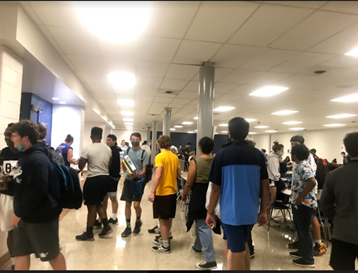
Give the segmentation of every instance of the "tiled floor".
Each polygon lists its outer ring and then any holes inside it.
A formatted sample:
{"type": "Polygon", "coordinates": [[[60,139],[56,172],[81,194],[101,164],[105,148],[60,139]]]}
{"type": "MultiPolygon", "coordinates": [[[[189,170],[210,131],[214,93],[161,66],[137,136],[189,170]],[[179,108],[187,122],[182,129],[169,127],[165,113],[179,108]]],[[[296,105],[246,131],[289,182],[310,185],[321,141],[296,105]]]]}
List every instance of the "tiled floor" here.
{"type": "MultiPolygon", "coordinates": [[[[147,200],[150,190],[147,186],[142,201],[143,215],[142,214],[143,224],[141,233],[136,236],[132,235],[122,240],[120,235],[125,226],[124,211],[124,203],[120,202],[119,216],[120,224],[114,227],[114,231],[107,240],[98,238],[99,229],[95,231],[95,242],[79,242],[75,240],[75,236],[82,233],[85,228],[87,211],[85,205],[78,211],[71,210],[60,222],[60,239],[63,253],[66,259],[68,269],[75,270],[196,270],[196,263],[203,261],[202,257],[194,254],[190,249],[195,237],[193,229],[187,233],[185,225],[184,214],[180,209],[178,200],[177,216],[173,222],[172,254],[159,254],[151,251],[154,237],[146,231],[155,225],[156,221],[152,219],[152,204],[147,200]]],[[[251,270],[298,270],[302,269],[292,264],[292,260],[288,255],[288,250],[286,246],[289,241],[284,235],[292,236],[282,228],[271,228],[268,234],[267,226],[263,227],[254,226],[253,233],[256,256],[251,263],[251,270]]],[[[214,235],[214,243],[218,269],[226,269],[226,263],[224,255],[222,236],[214,235]]],[[[315,259],[316,266],[314,270],[330,270],[329,261],[330,249],[329,247],[327,253],[321,257],[315,259]]],[[[31,269],[50,269],[49,264],[40,262],[33,257],[31,269]]],[[[120,196],[122,188],[123,179],[118,186],[120,196]]],[[[134,226],[134,216],[132,216],[132,226],[134,226]]]]}

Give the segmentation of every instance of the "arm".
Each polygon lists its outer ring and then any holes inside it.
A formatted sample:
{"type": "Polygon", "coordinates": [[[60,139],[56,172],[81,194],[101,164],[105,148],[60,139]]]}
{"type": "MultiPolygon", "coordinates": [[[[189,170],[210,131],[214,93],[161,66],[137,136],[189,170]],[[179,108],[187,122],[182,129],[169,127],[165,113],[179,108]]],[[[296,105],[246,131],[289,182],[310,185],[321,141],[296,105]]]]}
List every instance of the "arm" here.
{"type": "Polygon", "coordinates": [[[333,182],[332,176],[333,175],[329,174],[324,185],[321,198],[320,199],[320,205],[321,209],[325,216],[329,219],[333,219],[335,214],[335,206],[336,200],[333,185],[332,186],[333,182]]]}
{"type": "Polygon", "coordinates": [[[309,193],[314,189],[316,185],[316,181],[314,177],[312,177],[306,180],[307,183],[305,187],[301,193],[298,196],[296,200],[296,204],[299,205],[301,205],[305,196],[309,193]]]}
{"type": "Polygon", "coordinates": [[[186,197],[188,193],[192,187],[195,181],[196,169],[196,164],[194,160],[189,166],[188,172],[188,176],[185,185],[182,195],[182,198],[185,202],[186,197]]]}
{"type": "Polygon", "coordinates": [[[148,198],[149,201],[152,202],[154,201],[154,198],[156,190],[160,183],[163,169],[163,167],[156,167],[155,174],[153,182],[153,184],[152,188],[151,193],[148,198]]]}
{"type": "Polygon", "coordinates": [[[279,180],[281,175],[280,174],[278,170],[279,170],[279,161],[275,158],[270,158],[267,163],[267,167],[270,173],[272,173],[274,181],[278,181],[279,180]]]}
{"type": "Polygon", "coordinates": [[[207,212],[208,215],[214,215],[214,210],[218,202],[219,197],[221,192],[221,186],[214,184],[213,184],[211,193],[210,198],[210,199],[207,212]]]}
{"type": "Polygon", "coordinates": [[[112,158],[111,156],[109,162],[108,167],[111,167],[112,163],[112,158]]]}
{"type": "Polygon", "coordinates": [[[70,163],[75,165],[79,163],[77,161],[73,159],[73,149],[71,148],[72,149],[68,149],[67,154],[67,161],[70,163]]]}
{"type": "MultiPolygon", "coordinates": [[[[265,180],[260,180],[260,188],[261,186],[260,195],[261,202],[260,207],[260,214],[265,214],[266,216],[266,211],[269,204],[269,183],[268,179],[263,179],[265,180]]],[[[260,222],[259,224],[261,225],[260,222]]]]}
{"type": "Polygon", "coordinates": [[[87,159],[86,159],[82,157],[81,157],[78,163],[78,166],[81,171],[83,170],[87,162],[88,162],[87,159]]]}

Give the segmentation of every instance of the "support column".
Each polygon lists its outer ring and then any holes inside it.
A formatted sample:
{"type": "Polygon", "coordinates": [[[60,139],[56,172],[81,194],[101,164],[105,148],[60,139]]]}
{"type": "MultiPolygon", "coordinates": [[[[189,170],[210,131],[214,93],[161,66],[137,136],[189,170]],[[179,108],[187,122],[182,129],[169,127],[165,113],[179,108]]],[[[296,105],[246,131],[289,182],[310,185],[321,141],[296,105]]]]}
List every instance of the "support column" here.
{"type": "Polygon", "coordinates": [[[151,151],[152,149],[151,161],[153,165],[155,164],[155,160],[157,148],[157,121],[153,121],[152,126],[152,147],[151,151]]]}
{"type": "Polygon", "coordinates": [[[147,139],[146,139],[148,142],[149,145],[151,140],[150,134],[151,132],[151,127],[148,126],[147,129],[147,139]]]}
{"type": "Polygon", "coordinates": [[[198,116],[197,131],[198,129],[197,136],[197,156],[199,156],[199,147],[198,143],[201,138],[206,136],[209,137],[213,137],[213,110],[214,88],[214,79],[215,69],[212,63],[205,62],[201,68],[200,66],[199,77],[199,87],[198,94],[199,98],[198,103],[198,116]]]}
{"type": "Polygon", "coordinates": [[[163,114],[163,135],[171,136],[170,135],[170,131],[171,115],[171,110],[172,108],[165,107],[163,114]]]}

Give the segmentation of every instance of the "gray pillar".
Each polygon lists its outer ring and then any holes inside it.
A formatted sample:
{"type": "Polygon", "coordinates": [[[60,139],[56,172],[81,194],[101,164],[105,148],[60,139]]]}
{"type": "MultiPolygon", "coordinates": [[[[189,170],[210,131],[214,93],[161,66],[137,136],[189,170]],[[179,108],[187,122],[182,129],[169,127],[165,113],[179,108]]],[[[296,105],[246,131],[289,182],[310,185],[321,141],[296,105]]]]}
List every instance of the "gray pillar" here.
{"type": "Polygon", "coordinates": [[[200,66],[199,77],[199,87],[198,94],[199,98],[198,103],[198,111],[197,134],[197,156],[199,156],[198,142],[201,138],[206,136],[209,137],[213,137],[213,110],[214,88],[214,79],[215,69],[212,63],[205,62],[201,68],[200,66]]]}
{"type": "Polygon", "coordinates": [[[171,108],[165,107],[163,114],[163,135],[171,136],[170,135],[170,131],[171,115],[171,108]]]}
{"type": "Polygon", "coordinates": [[[157,121],[153,121],[152,126],[152,151],[151,160],[153,165],[155,164],[155,160],[157,148],[157,121]]]}
{"type": "Polygon", "coordinates": [[[149,145],[150,142],[150,137],[151,127],[148,126],[147,129],[147,139],[149,145]]]}

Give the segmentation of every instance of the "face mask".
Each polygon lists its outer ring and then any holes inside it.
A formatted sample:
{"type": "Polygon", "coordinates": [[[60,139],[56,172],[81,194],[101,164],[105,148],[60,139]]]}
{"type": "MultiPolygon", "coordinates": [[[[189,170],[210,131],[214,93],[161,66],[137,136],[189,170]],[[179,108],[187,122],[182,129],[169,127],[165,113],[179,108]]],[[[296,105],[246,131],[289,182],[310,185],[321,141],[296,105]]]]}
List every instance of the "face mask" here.
{"type": "Polygon", "coordinates": [[[131,143],[133,147],[138,147],[140,143],[138,141],[134,141],[132,142],[131,143]]]}
{"type": "Polygon", "coordinates": [[[278,158],[282,158],[284,153],[282,151],[278,156],[278,158]]]}
{"type": "Polygon", "coordinates": [[[24,147],[20,144],[17,148],[17,150],[21,152],[22,151],[24,147]]]}

